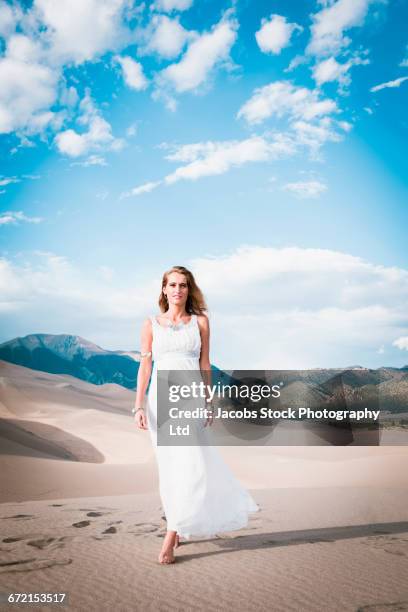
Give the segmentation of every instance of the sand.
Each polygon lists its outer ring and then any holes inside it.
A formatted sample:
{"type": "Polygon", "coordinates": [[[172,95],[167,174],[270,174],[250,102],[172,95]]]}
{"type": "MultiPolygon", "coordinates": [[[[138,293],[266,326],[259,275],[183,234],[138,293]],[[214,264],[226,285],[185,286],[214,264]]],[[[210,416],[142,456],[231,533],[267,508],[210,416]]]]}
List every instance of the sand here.
{"type": "MultiPolygon", "coordinates": [[[[408,610],[408,448],[404,446],[354,447],[223,447],[219,449],[241,483],[250,491],[262,510],[251,515],[247,528],[212,538],[183,542],[176,552],[176,563],[165,567],[156,562],[166,528],[158,492],[157,470],[148,432],[137,430],[130,414],[135,394],[116,385],[95,386],[69,376],[47,374],[0,361],[0,459],[1,489],[0,592],[67,592],[66,610],[319,610],[408,610]]],[[[3,604],[2,609],[24,609],[3,604]]],[[[57,609],[43,604],[35,609],[57,609]]]]}

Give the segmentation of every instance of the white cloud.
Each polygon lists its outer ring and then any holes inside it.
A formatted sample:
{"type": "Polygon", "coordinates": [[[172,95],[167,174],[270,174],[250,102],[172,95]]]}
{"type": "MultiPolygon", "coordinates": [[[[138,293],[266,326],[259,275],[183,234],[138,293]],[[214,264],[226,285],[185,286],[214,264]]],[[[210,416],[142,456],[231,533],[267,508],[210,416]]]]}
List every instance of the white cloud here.
{"type": "Polygon", "coordinates": [[[131,88],[137,90],[142,90],[146,89],[148,85],[148,81],[143,72],[143,68],[141,64],[128,56],[120,56],[116,55],[114,58],[115,61],[119,63],[122,69],[125,82],[131,88]]]}
{"type": "Polygon", "coordinates": [[[77,91],[75,87],[73,86],[66,87],[64,82],[61,87],[61,91],[59,100],[62,105],[71,108],[76,107],[79,101],[79,96],[77,91]]]}
{"type": "Polygon", "coordinates": [[[104,157],[94,154],[89,156],[86,160],[73,162],[69,165],[72,166],[80,166],[84,167],[95,166],[106,166],[108,165],[104,157]]]}
{"type": "Polygon", "coordinates": [[[95,197],[99,200],[105,201],[108,196],[109,196],[109,192],[106,190],[99,192],[95,194],[95,197]]]}
{"type": "Polygon", "coordinates": [[[370,63],[367,57],[362,57],[358,54],[354,54],[354,56],[345,63],[338,62],[333,56],[323,60],[314,66],[313,71],[313,77],[319,86],[328,82],[338,81],[344,93],[346,87],[351,83],[351,78],[349,72],[351,67],[357,65],[366,65],[370,63]]]}
{"type": "Polygon", "coordinates": [[[17,5],[13,6],[8,5],[5,1],[0,4],[0,36],[6,38],[12,34],[15,30],[17,22],[21,16],[21,9],[17,5]]]}
{"type": "Polygon", "coordinates": [[[40,217],[31,217],[27,216],[21,211],[6,211],[1,213],[0,214],[0,226],[3,225],[11,224],[15,225],[22,221],[30,223],[40,223],[44,219],[40,217]]]}
{"type": "Polygon", "coordinates": [[[23,146],[34,145],[27,137],[50,129],[54,132],[60,129],[64,121],[77,103],[78,97],[74,87],[66,88],[62,75],[64,64],[77,64],[98,58],[107,51],[120,49],[130,43],[130,33],[125,22],[128,16],[129,0],[60,0],[57,4],[52,0],[35,0],[30,7],[23,11],[17,3],[10,6],[2,1],[0,5],[0,32],[5,38],[6,48],[0,60],[0,133],[16,132],[23,146]],[[51,111],[51,107],[58,102],[69,109],[68,113],[63,110],[57,112],[51,111]]]}
{"type": "Polygon", "coordinates": [[[370,5],[383,0],[337,0],[324,8],[312,16],[313,22],[311,29],[311,39],[307,48],[307,53],[319,55],[334,54],[338,53],[351,42],[344,32],[351,28],[362,25],[367,14],[370,5]]]}
{"type": "Polygon", "coordinates": [[[193,5],[193,0],[156,0],[155,7],[166,12],[170,12],[174,10],[177,11],[183,11],[188,9],[193,5]]]}
{"type": "Polygon", "coordinates": [[[321,147],[327,142],[340,142],[343,138],[345,133],[349,132],[352,128],[351,124],[345,121],[338,121],[330,117],[324,117],[314,123],[307,122],[302,120],[293,122],[291,126],[296,135],[296,142],[301,145],[308,147],[310,151],[312,158],[319,159],[319,152],[321,147]]]}
{"type": "Polygon", "coordinates": [[[229,52],[236,39],[238,24],[235,19],[224,19],[214,26],[211,31],[198,36],[189,46],[187,50],[179,62],[172,64],[159,73],[158,82],[160,88],[169,85],[174,88],[178,93],[182,92],[194,90],[204,83],[214,68],[222,62],[226,62],[229,58],[229,52]]]}
{"type": "Polygon", "coordinates": [[[296,55],[290,62],[288,67],[283,71],[286,72],[290,72],[297,68],[299,66],[307,63],[308,59],[303,55],[296,55]]]}
{"type": "Polygon", "coordinates": [[[207,142],[181,146],[173,153],[167,156],[168,160],[187,162],[186,165],[180,167],[165,177],[166,184],[172,184],[180,180],[196,180],[201,177],[222,174],[234,167],[238,167],[250,162],[256,162],[277,159],[293,154],[295,150],[294,146],[290,139],[278,134],[274,139],[266,139],[257,135],[240,141],[207,142]]]}
{"type": "MultiPolygon", "coordinates": [[[[20,178],[16,176],[6,177],[0,178],[0,187],[4,187],[11,184],[15,184],[21,182],[22,179],[27,179],[34,180],[39,179],[42,177],[39,175],[23,174],[20,178]]],[[[5,190],[3,190],[2,193],[5,193],[5,190]]]]}
{"type": "Polygon", "coordinates": [[[11,36],[7,39],[6,50],[6,56],[13,59],[23,62],[33,63],[45,59],[45,54],[40,44],[24,34],[16,33],[11,36]]]}
{"type": "Polygon", "coordinates": [[[243,117],[249,124],[257,124],[274,115],[280,118],[288,114],[291,118],[309,120],[322,116],[337,112],[337,106],[335,102],[328,98],[320,99],[320,94],[318,91],[296,86],[287,81],[277,81],[263,87],[256,89],[251,97],[239,110],[237,116],[238,118],[243,117]]]}
{"type": "Polygon", "coordinates": [[[289,45],[291,37],[294,31],[303,29],[298,24],[287,22],[286,18],[276,14],[272,14],[269,20],[263,19],[262,18],[261,27],[255,34],[256,40],[260,49],[265,53],[279,54],[281,50],[289,45]]]}
{"type": "MultiPolygon", "coordinates": [[[[0,310],[9,338],[30,333],[70,333],[82,336],[98,343],[97,335],[100,335],[102,345],[111,344],[112,348],[124,345],[137,349],[138,341],[134,334],[135,326],[135,318],[147,316],[156,300],[160,278],[144,282],[143,291],[132,282],[128,287],[112,283],[112,274],[96,274],[93,266],[88,270],[76,265],[67,258],[54,253],[38,251],[31,254],[20,253],[18,259],[0,258],[0,310]],[[114,334],[105,334],[107,320],[113,326],[114,334]],[[115,339],[115,334],[119,333],[120,339],[115,339]],[[129,342],[130,335],[134,338],[129,342]],[[43,312],[47,312],[46,319],[43,312]]],[[[102,264],[109,267],[109,260],[102,264]]]]}
{"type": "Polygon", "coordinates": [[[183,49],[187,41],[196,37],[195,33],[189,32],[181,25],[177,17],[172,19],[165,15],[153,15],[148,27],[142,33],[141,38],[146,41],[145,46],[140,46],[138,51],[144,53],[156,53],[161,57],[168,59],[172,59],[178,56],[183,49]]]}
{"type": "Polygon", "coordinates": [[[126,136],[131,137],[135,136],[137,133],[137,126],[138,126],[137,122],[135,122],[128,126],[128,127],[126,130],[126,136]]]}
{"type": "Polygon", "coordinates": [[[131,42],[129,31],[123,23],[124,12],[128,5],[128,0],[60,0],[56,3],[52,0],[35,0],[34,8],[33,10],[42,27],[41,39],[45,47],[49,49],[49,60],[54,63],[72,63],[79,64],[85,61],[95,59],[107,51],[124,47],[131,42]]]}
{"type": "Polygon", "coordinates": [[[212,354],[217,356],[217,366],[235,369],[325,367],[342,367],[358,363],[366,366],[369,355],[376,364],[378,346],[389,344],[407,320],[406,303],[408,292],[408,270],[375,265],[348,254],[329,250],[297,247],[275,248],[246,245],[226,255],[201,257],[193,260],[190,266],[200,287],[212,306],[212,354]],[[231,295],[239,296],[231,313],[231,295]]]}
{"type": "Polygon", "coordinates": [[[72,129],[68,129],[56,135],[55,141],[60,152],[70,156],[75,157],[86,154],[90,146],[89,134],[79,134],[72,129]]]}
{"type": "Polygon", "coordinates": [[[41,131],[52,122],[55,115],[47,110],[57,99],[57,86],[59,75],[48,67],[38,63],[31,63],[7,55],[0,59],[0,133],[9,133],[22,128],[26,128],[32,133],[41,131]]]}
{"type": "Polygon", "coordinates": [[[395,346],[397,347],[401,350],[407,350],[408,352],[408,336],[401,336],[392,343],[394,347],[395,346]]]}
{"type": "Polygon", "coordinates": [[[408,80],[408,76],[404,76],[391,81],[386,82],[373,87],[369,90],[372,92],[376,92],[386,88],[396,88],[400,87],[401,84],[407,80],[408,80]]]}
{"type": "Polygon", "coordinates": [[[335,57],[331,57],[322,61],[316,65],[313,69],[313,77],[318,85],[328,82],[339,80],[344,77],[351,65],[349,62],[342,64],[336,61],[335,57]]]}
{"type": "Polygon", "coordinates": [[[2,187],[11,184],[20,182],[20,179],[16,177],[7,177],[0,179],[0,187],[2,187]]]}
{"type": "Polygon", "coordinates": [[[172,150],[164,157],[170,161],[184,163],[173,172],[165,176],[163,180],[144,184],[121,194],[121,198],[142,194],[151,191],[161,184],[171,185],[181,180],[187,180],[194,181],[207,176],[214,176],[223,174],[235,167],[239,167],[251,162],[264,162],[279,159],[293,155],[296,151],[295,142],[285,134],[275,134],[267,139],[259,136],[254,136],[240,141],[236,140],[224,141],[209,141],[177,146],[173,146],[163,143],[160,148],[172,150]]]}
{"type": "Polygon", "coordinates": [[[297,197],[302,199],[306,199],[315,198],[319,196],[327,190],[327,185],[317,180],[308,180],[310,181],[298,182],[294,182],[283,185],[282,189],[288,191],[297,197]]]}
{"type": "Polygon", "coordinates": [[[126,198],[129,197],[142,195],[142,194],[151,192],[153,190],[161,184],[161,181],[157,181],[155,182],[148,182],[139,186],[134,188],[131,190],[127,192],[123,192],[120,197],[120,199],[126,198]]]}
{"type": "Polygon", "coordinates": [[[92,151],[109,150],[120,150],[124,144],[124,140],[113,138],[110,124],[102,117],[91,99],[89,89],[87,89],[84,97],[80,104],[80,109],[82,113],[77,122],[88,127],[88,132],[79,133],[72,129],[70,129],[60,132],[55,138],[55,142],[60,152],[72,157],[77,157],[87,154],[92,151]]]}
{"type": "MultiPolygon", "coordinates": [[[[153,91],[152,95],[152,99],[157,100],[162,100],[164,103],[166,108],[171,112],[175,112],[177,108],[177,101],[174,96],[164,89],[157,88],[153,91]]],[[[157,80],[160,81],[160,76],[157,80]]]]}

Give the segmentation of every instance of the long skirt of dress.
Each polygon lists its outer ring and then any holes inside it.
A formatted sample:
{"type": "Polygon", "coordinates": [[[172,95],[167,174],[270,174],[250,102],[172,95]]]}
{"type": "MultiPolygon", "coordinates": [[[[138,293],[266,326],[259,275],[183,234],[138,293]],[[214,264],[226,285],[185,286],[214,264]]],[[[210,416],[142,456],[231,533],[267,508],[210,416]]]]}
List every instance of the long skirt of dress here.
{"type": "MultiPolygon", "coordinates": [[[[147,398],[147,413],[149,430],[156,455],[158,466],[160,495],[167,522],[167,530],[175,531],[182,537],[188,540],[194,537],[213,537],[220,533],[241,529],[247,526],[249,513],[261,510],[250,494],[235,477],[216,446],[207,445],[187,446],[157,446],[157,370],[155,366],[152,373],[152,381],[147,398]]],[[[189,364],[184,360],[181,364],[174,363],[174,358],[168,368],[199,369],[198,362],[193,358],[189,364]]]]}

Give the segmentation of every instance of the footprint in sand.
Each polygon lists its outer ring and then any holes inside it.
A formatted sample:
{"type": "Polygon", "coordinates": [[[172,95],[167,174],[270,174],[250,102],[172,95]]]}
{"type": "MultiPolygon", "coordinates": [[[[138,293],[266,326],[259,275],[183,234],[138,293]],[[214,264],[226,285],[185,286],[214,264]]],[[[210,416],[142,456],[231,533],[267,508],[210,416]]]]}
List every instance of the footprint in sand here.
{"type": "Polygon", "coordinates": [[[31,558],[31,559],[20,560],[5,562],[0,562],[0,568],[5,567],[12,566],[20,564],[28,563],[36,560],[35,558],[31,558]]]}
{"type": "Polygon", "coordinates": [[[91,523],[91,521],[84,520],[72,524],[73,527],[80,528],[89,526],[91,523]]]}
{"type": "Polygon", "coordinates": [[[38,537],[34,538],[32,534],[28,536],[17,536],[4,538],[2,542],[8,543],[23,542],[28,545],[36,548],[42,550],[46,548],[50,549],[59,548],[65,546],[64,542],[67,538],[63,536],[58,538],[48,536],[38,537]]]}
{"type": "Polygon", "coordinates": [[[2,540],[5,543],[13,543],[19,541],[24,540],[24,537],[7,537],[2,540]]]}
{"type": "Polygon", "coordinates": [[[48,537],[40,538],[33,540],[27,541],[27,545],[34,547],[38,549],[42,550],[46,548],[51,549],[60,548],[65,546],[64,541],[67,539],[63,536],[58,538],[48,537]]]}
{"type": "Polygon", "coordinates": [[[96,511],[102,510],[107,511],[111,511],[115,510],[115,509],[103,507],[97,507],[97,510],[94,508],[80,508],[77,510],[87,512],[92,511],[96,511]]]}
{"type": "Polygon", "coordinates": [[[159,527],[159,526],[154,524],[148,523],[139,523],[132,526],[136,528],[136,530],[130,529],[129,528],[129,532],[134,534],[135,535],[142,535],[158,531],[159,527]]]}
{"type": "Polygon", "coordinates": [[[24,514],[18,514],[16,515],[3,517],[3,519],[30,519],[35,518],[34,515],[24,514]]]}
{"type": "MultiPolygon", "coordinates": [[[[116,527],[114,527],[112,523],[111,523],[109,527],[108,527],[103,531],[101,535],[92,535],[93,538],[97,540],[104,540],[107,538],[103,536],[119,533],[116,527]]],[[[119,524],[117,523],[121,523],[124,521],[117,521],[114,523],[119,524]]]]}
{"type": "Polygon", "coordinates": [[[19,572],[25,572],[52,567],[58,565],[66,565],[72,563],[73,559],[69,558],[56,559],[46,558],[30,558],[26,559],[19,559],[14,561],[0,562],[0,574],[4,573],[19,572]]]}

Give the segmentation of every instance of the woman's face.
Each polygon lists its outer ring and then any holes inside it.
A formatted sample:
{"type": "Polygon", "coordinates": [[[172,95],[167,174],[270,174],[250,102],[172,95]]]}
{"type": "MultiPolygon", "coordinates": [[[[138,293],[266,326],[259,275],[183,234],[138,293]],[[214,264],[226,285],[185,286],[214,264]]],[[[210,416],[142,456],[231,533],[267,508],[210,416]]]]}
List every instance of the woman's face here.
{"type": "Polygon", "coordinates": [[[182,274],[177,272],[173,272],[168,275],[167,280],[167,284],[163,289],[163,293],[167,295],[168,303],[173,304],[179,306],[184,306],[187,300],[188,294],[188,288],[186,276],[182,274]]]}

